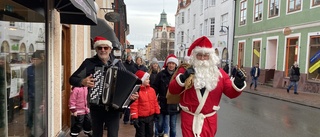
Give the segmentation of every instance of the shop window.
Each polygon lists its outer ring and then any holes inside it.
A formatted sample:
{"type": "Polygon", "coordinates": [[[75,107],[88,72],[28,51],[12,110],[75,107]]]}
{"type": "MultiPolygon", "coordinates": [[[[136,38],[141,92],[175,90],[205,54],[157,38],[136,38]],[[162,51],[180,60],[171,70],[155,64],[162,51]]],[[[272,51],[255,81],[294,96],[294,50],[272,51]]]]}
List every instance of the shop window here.
{"type": "Polygon", "coordinates": [[[320,79],[320,35],[318,36],[311,36],[310,39],[309,55],[309,59],[308,64],[309,64],[308,69],[308,79],[311,80],[315,80],[319,81],[320,79]]]}
{"type": "Polygon", "coordinates": [[[252,55],[252,66],[253,66],[258,63],[259,65],[260,63],[259,64],[260,58],[260,51],[261,41],[254,41],[253,44],[253,48],[252,52],[253,50],[252,55]]]}
{"type": "Polygon", "coordinates": [[[293,64],[298,61],[298,48],[299,50],[298,42],[298,38],[288,38],[287,40],[286,51],[286,55],[285,72],[285,76],[288,77],[289,77],[289,74],[288,73],[293,64]]]}
{"type": "MultiPolygon", "coordinates": [[[[35,43],[39,35],[39,31],[32,31],[32,28],[37,29],[41,28],[45,32],[44,23],[38,23],[22,22],[16,23],[12,21],[6,21],[0,20],[0,29],[4,32],[13,31],[12,29],[14,26],[18,28],[24,28],[25,25],[28,29],[18,29],[19,33],[2,33],[2,38],[0,59],[3,59],[0,64],[6,66],[6,71],[0,75],[0,79],[4,79],[2,84],[0,81],[0,91],[6,91],[5,94],[0,94],[0,104],[2,105],[0,113],[0,122],[2,127],[7,130],[4,132],[0,132],[0,136],[40,136],[46,132],[47,128],[47,114],[45,110],[47,109],[46,101],[47,91],[45,86],[46,81],[45,77],[47,73],[45,65],[43,64],[45,60],[45,41],[42,43],[37,43],[36,47],[31,44],[25,44],[28,43],[35,43]],[[27,68],[33,64],[37,64],[34,71],[27,71],[27,68]],[[37,52],[37,59],[28,59],[34,54],[32,53],[37,52]],[[16,39],[22,37],[24,39],[16,39]]],[[[17,6],[18,11],[25,12],[28,10],[20,6],[17,6]]],[[[0,5],[3,4],[1,0],[0,5]]]]}

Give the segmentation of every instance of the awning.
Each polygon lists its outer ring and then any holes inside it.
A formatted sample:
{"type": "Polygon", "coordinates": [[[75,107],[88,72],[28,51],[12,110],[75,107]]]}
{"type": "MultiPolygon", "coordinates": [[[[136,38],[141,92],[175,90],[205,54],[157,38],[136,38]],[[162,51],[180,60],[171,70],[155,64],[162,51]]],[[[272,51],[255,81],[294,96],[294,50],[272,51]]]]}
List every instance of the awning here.
{"type": "Polygon", "coordinates": [[[96,25],[97,23],[96,11],[95,7],[94,2],[93,0],[55,0],[55,7],[60,13],[60,21],[61,23],[70,24],[92,25],[96,25]]]}
{"type": "Polygon", "coordinates": [[[115,34],[113,29],[109,26],[105,20],[103,19],[98,18],[97,21],[97,25],[93,26],[91,26],[91,39],[93,39],[97,36],[101,36],[104,37],[112,42],[112,46],[116,49],[120,49],[121,51],[121,45],[118,39],[115,34]]]}

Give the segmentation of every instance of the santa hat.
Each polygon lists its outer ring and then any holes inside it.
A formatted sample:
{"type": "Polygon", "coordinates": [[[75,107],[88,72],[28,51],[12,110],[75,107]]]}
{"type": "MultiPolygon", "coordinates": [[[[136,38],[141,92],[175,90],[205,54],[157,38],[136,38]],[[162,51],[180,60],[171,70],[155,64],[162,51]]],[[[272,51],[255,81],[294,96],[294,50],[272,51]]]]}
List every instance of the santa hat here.
{"type": "Polygon", "coordinates": [[[174,54],[171,54],[167,56],[163,66],[163,68],[167,68],[166,67],[169,62],[172,62],[176,64],[177,67],[179,64],[179,62],[177,58],[174,54]]]}
{"type": "Polygon", "coordinates": [[[193,52],[196,53],[202,52],[205,53],[213,53],[214,51],[213,47],[210,41],[206,36],[203,36],[199,38],[192,43],[188,50],[188,51],[187,55],[190,56],[193,52]]]}
{"type": "Polygon", "coordinates": [[[102,44],[106,44],[107,45],[112,49],[113,48],[112,45],[111,41],[110,41],[105,38],[100,36],[96,36],[94,40],[94,46],[93,47],[95,48],[100,45],[102,44]]]}
{"type": "Polygon", "coordinates": [[[147,73],[141,70],[139,70],[134,74],[140,79],[141,79],[142,82],[149,78],[150,75],[147,73]]]}

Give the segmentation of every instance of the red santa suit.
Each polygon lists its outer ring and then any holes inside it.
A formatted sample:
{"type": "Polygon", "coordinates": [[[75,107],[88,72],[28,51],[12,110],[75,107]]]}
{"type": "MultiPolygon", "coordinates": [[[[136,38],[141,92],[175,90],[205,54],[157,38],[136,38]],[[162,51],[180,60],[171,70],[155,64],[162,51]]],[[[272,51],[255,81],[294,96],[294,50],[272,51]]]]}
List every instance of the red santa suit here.
{"type": "MultiPolygon", "coordinates": [[[[219,62],[218,58],[215,54],[209,39],[205,37],[201,37],[194,42],[190,47],[188,51],[188,55],[192,59],[194,59],[197,53],[206,53],[210,54],[210,59],[215,63],[210,69],[215,73],[209,74],[204,73],[204,75],[211,75],[202,80],[198,78],[196,81],[197,73],[197,69],[195,66],[195,76],[193,80],[194,84],[191,88],[184,91],[184,87],[185,83],[182,82],[179,77],[181,75],[186,71],[185,68],[179,68],[177,75],[174,80],[171,81],[169,85],[169,92],[173,94],[180,94],[181,99],[179,104],[182,110],[181,113],[181,126],[183,137],[212,137],[216,134],[217,126],[217,114],[216,114],[219,109],[219,105],[222,94],[224,94],[230,98],[234,98],[240,95],[242,90],[244,89],[246,85],[243,88],[239,89],[233,84],[233,79],[230,79],[228,75],[221,69],[216,66],[219,62]],[[201,87],[194,85],[200,85],[204,83],[205,90],[203,94],[200,91],[201,87]],[[214,84],[209,84],[205,82],[206,80],[214,84]],[[210,80],[206,79],[210,78],[210,80]]],[[[195,60],[191,61],[191,66],[195,60]]]]}

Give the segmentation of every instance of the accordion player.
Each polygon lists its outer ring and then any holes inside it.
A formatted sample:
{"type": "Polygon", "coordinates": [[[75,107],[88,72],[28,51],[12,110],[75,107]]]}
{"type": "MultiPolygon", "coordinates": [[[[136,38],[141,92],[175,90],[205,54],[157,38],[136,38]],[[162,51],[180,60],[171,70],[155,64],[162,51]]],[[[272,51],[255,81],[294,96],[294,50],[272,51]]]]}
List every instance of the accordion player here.
{"type": "Polygon", "coordinates": [[[129,97],[134,93],[137,91],[136,85],[138,85],[142,83],[140,79],[137,76],[130,72],[124,69],[120,69],[116,66],[112,65],[108,67],[103,66],[101,67],[95,67],[95,72],[93,76],[95,80],[95,85],[94,87],[89,89],[89,103],[98,105],[102,104],[106,106],[106,108],[111,107],[115,109],[120,109],[127,106],[130,101],[129,97]]]}

